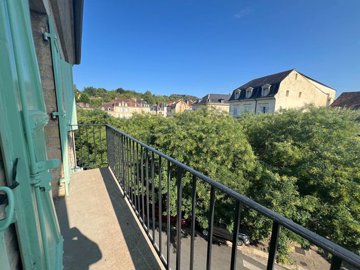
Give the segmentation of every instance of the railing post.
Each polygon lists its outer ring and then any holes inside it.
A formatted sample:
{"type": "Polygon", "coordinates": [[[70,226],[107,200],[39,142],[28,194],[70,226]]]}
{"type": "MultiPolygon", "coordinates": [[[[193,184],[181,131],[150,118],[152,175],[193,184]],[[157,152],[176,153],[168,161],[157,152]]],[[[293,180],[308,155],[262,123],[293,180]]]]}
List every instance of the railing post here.
{"type": "Polygon", "coordinates": [[[182,215],[181,211],[182,203],[182,175],[183,171],[179,166],[177,169],[177,234],[176,243],[177,241],[176,248],[176,269],[181,269],[181,225],[182,215]]]}
{"type": "Polygon", "coordinates": [[[342,259],[341,259],[338,257],[334,255],[333,255],[331,263],[331,267],[330,270],[340,270],[342,265],[342,259]]]}
{"type": "Polygon", "coordinates": [[[213,186],[211,186],[210,197],[210,203],[209,214],[208,227],[209,225],[208,232],[208,237],[207,254],[206,269],[209,270],[211,269],[211,265],[212,249],[213,230],[215,203],[215,187],[213,186]]]}
{"type": "Polygon", "coordinates": [[[268,261],[267,266],[267,270],[273,270],[276,256],[276,252],[277,248],[279,234],[280,230],[280,226],[278,222],[274,221],[273,222],[272,231],[269,249],[268,261]]]}
{"type": "Polygon", "coordinates": [[[193,175],[192,184],[192,197],[191,224],[191,236],[190,255],[190,270],[193,270],[194,266],[194,249],[195,231],[195,227],[196,215],[195,211],[196,203],[196,188],[197,180],[195,175],[193,175]]]}
{"type": "Polygon", "coordinates": [[[231,257],[231,270],[235,270],[236,268],[237,250],[238,236],[239,232],[240,210],[240,205],[239,201],[236,201],[235,215],[234,219],[233,236],[232,248],[231,257]]]}

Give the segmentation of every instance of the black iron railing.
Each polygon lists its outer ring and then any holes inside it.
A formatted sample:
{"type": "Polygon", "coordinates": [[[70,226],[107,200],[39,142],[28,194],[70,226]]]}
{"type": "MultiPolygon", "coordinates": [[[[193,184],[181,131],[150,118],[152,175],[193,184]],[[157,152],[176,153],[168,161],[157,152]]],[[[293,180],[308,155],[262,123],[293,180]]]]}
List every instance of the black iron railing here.
{"type": "Polygon", "coordinates": [[[99,168],[107,166],[107,157],[106,150],[107,152],[106,141],[106,129],[105,125],[101,124],[79,124],[71,126],[78,128],[73,130],[75,139],[76,161],[76,166],[85,169],[99,168]]]}
{"type": "MultiPolygon", "coordinates": [[[[266,269],[274,269],[280,229],[285,228],[308,241],[332,255],[330,270],[343,269],[345,264],[353,269],[360,269],[360,257],[344,248],[286,218],[204,175],[173,158],[143,143],[113,127],[106,125],[106,159],[109,167],[117,179],[131,205],[164,265],[168,270],[172,264],[177,270],[183,267],[181,260],[182,226],[183,220],[182,216],[183,196],[191,196],[190,233],[190,258],[189,269],[194,269],[194,240],[196,235],[197,189],[199,185],[207,185],[209,189],[209,201],[207,226],[208,233],[206,259],[206,268],[211,270],[215,206],[217,202],[215,194],[222,194],[234,200],[234,207],[230,209],[233,218],[232,243],[230,269],[236,269],[238,236],[241,218],[240,217],[241,209],[245,207],[254,211],[272,221],[272,230],[269,245],[266,269]],[[172,258],[170,252],[171,240],[171,233],[176,244],[176,252],[175,263],[171,262],[172,258]],[[183,192],[185,176],[187,180],[187,193],[183,192]],[[167,238],[164,246],[163,238],[166,234],[167,238]],[[177,204],[172,209],[171,202],[177,204]],[[175,222],[172,217],[176,217],[175,222]]],[[[89,153],[95,155],[96,164],[106,162],[98,161],[96,157],[101,151],[89,148],[89,153]]],[[[93,130],[93,126],[86,126],[89,130],[93,130]]],[[[79,164],[89,164],[80,162],[79,164]]]]}

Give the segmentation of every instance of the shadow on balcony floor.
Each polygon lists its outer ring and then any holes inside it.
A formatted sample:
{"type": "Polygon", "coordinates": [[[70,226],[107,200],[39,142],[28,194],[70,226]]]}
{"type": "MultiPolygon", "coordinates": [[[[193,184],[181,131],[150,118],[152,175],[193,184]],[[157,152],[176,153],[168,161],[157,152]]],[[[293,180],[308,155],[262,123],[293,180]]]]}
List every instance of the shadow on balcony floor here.
{"type": "Polygon", "coordinates": [[[149,245],[123,197],[109,170],[106,168],[79,172],[72,175],[70,190],[70,196],[54,200],[57,213],[62,234],[64,238],[64,269],[67,270],[77,269],[81,270],[90,269],[96,270],[109,269],[124,269],[128,270],[135,269],[145,270],[147,269],[152,270],[161,269],[159,262],[155,257],[153,250],[149,245]]]}

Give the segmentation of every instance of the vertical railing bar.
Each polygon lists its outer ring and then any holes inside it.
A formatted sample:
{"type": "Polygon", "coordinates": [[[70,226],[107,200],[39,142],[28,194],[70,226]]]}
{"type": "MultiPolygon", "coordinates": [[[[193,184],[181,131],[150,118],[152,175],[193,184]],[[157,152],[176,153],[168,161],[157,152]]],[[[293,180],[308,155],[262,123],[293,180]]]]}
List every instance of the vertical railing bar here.
{"type": "Polygon", "coordinates": [[[125,164],[126,176],[127,194],[130,203],[131,205],[131,193],[129,175],[129,151],[128,142],[128,138],[124,136],[125,150],[125,156],[126,160],[125,164]]]}
{"type": "Polygon", "coordinates": [[[193,175],[192,180],[192,201],[191,220],[191,235],[190,254],[190,270],[193,270],[194,268],[194,247],[195,231],[195,227],[196,215],[195,211],[196,201],[196,188],[197,180],[195,175],[193,175]]]}
{"type": "Polygon", "coordinates": [[[121,133],[120,142],[121,140],[122,150],[122,158],[121,156],[122,162],[122,182],[124,189],[124,197],[126,194],[126,190],[125,173],[125,150],[124,137],[121,133]]]}
{"type": "Polygon", "coordinates": [[[93,140],[94,154],[93,152],[94,158],[94,164],[96,167],[96,150],[95,135],[95,126],[92,126],[92,132],[93,140]]]}
{"type": "Polygon", "coordinates": [[[135,214],[137,210],[138,212],[138,207],[137,200],[138,196],[137,191],[137,187],[138,187],[136,183],[136,174],[135,157],[135,142],[133,141],[131,141],[132,145],[131,150],[132,148],[132,171],[133,175],[134,193],[134,198],[135,212],[135,214]]]}
{"type": "MultiPolygon", "coordinates": [[[[79,144],[81,147],[79,150],[80,161],[79,162],[79,167],[84,167],[82,166],[83,164],[83,143],[81,137],[81,132],[80,130],[81,126],[78,127],[79,135],[79,144]]],[[[76,146],[76,140],[75,142],[75,148],[76,146]]]]}
{"type": "Polygon", "coordinates": [[[233,235],[232,247],[231,258],[231,270],[235,270],[236,268],[237,250],[238,238],[239,232],[240,214],[240,202],[238,201],[236,201],[235,214],[234,220],[233,235]]]}
{"type": "Polygon", "coordinates": [[[118,167],[118,180],[121,185],[120,179],[121,181],[122,171],[122,164],[121,160],[123,149],[120,138],[122,138],[118,135],[115,137],[113,138],[116,138],[117,143],[119,146],[119,158],[117,159],[118,167]]]}
{"type": "Polygon", "coordinates": [[[142,217],[144,225],[145,223],[145,210],[144,193],[144,156],[143,158],[144,154],[143,148],[144,149],[141,145],[140,147],[141,151],[141,188],[142,206],[142,217]]]}
{"type": "Polygon", "coordinates": [[[212,249],[213,229],[214,216],[215,200],[215,190],[214,186],[211,186],[210,197],[210,207],[209,211],[208,228],[208,241],[207,252],[206,269],[209,270],[211,269],[211,263],[212,249]]]}
{"type": "Polygon", "coordinates": [[[136,175],[137,191],[137,195],[138,213],[139,218],[140,216],[141,209],[140,196],[140,189],[139,185],[140,181],[139,164],[139,145],[140,144],[136,143],[136,175]]]}
{"type": "Polygon", "coordinates": [[[176,269],[181,269],[181,224],[182,216],[181,212],[182,202],[182,170],[179,166],[177,169],[177,227],[177,235],[176,242],[177,240],[176,247],[176,269]]]}
{"type": "Polygon", "coordinates": [[[125,138],[126,154],[126,175],[127,191],[128,194],[127,195],[129,199],[129,200],[131,204],[131,185],[129,177],[129,149],[128,144],[129,140],[126,136],[125,138]]]}
{"type": "Polygon", "coordinates": [[[162,178],[162,165],[161,161],[162,159],[160,155],[159,158],[159,183],[158,187],[159,205],[159,243],[159,250],[160,256],[162,253],[162,182],[161,184],[162,178]]]}
{"type": "Polygon", "coordinates": [[[149,234],[149,232],[149,198],[149,171],[148,173],[149,167],[149,160],[148,149],[146,149],[145,160],[145,168],[146,186],[146,209],[147,217],[146,219],[147,223],[147,228],[149,234]]]}
{"type": "Polygon", "coordinates": [[[101,160],[101,164],[102,166],[104,162],[103,161],[103,152],[102,141],[102,137],[101,132],[102,134],[102,127],[104,126],[100,126],[99,131],[99,139],[100,143],[99,148],[101,160]]]}
{"type": "Polygon", "coordinates": [[[155,186],[154,179],[155,181],[154,175],[155,159],[154,152],[152,152],[151,165],[151,177],[152,195],[152,200],[151,198],[152,206],[152,233],[153,237],[152,238],[153,243],[155,243],[155,186]]]}
{"type": "Polygon", "coordinates": [[[269,248],[269,252],[267,266],[267,270],[273,270],[276,256],[276,252],[277,248],[278,240],[279,235],[280,227],[279,223],[274,220],[273,222],[272,231],[269,248]]]}
{"type": "Polygon", "coordinates": [[[170,166],[170,162],[168,159],[167,168],[167,203],[166,201],[167,207],[167,269],[170,269],[170,185],[171,175],[170,166]]]}
{"type": "Polygon", "coordinates": [[[136,203],[135,195],[136,197],[136,195],[134,191],[134,185],[133,162],[133,150],[132,148],[133,142],[130,138],[129,140],[129,144],[130,156],[130,165],[129,163],[130,173],[131,188],[132,196],[132,207],[136,209],[135,203],[136,203]]]}
{"type": "Polygon", "coordinates": [[[130,140],[131,139],[127,138],[127,152],[128,158],[127,167],[128,173],[127,171],[128,175],[128,183],[130,199],[130,204],[132,207],[133,202],[132,195],[132,187],[131,176],[130,159],[130,140]]]}
{"type": "Polygon", "coordinates": [[[340,270],[342,266],[342,259],[334,255],[333,256],[331,261],[331,265],[330,270],[340,270]]]}
{"type": "Polygon", "coordinates": [[[124,135],[123,137],[124,149],[124,173],[125,177],[124,177],[126,189],[126,195],[130,201],[129,194],[129,187],[128,178],[127,161],[127,150],[128,152],[127,145],[127,139],[124,135]]]}
{"type": "Polygon", "coordinates": [[[89,166],[90,159],[90,155],[89,142],[88,127],[84,127],[86,128],[86,140],[88,152],[87,159],[87,166],[89,166]]]}

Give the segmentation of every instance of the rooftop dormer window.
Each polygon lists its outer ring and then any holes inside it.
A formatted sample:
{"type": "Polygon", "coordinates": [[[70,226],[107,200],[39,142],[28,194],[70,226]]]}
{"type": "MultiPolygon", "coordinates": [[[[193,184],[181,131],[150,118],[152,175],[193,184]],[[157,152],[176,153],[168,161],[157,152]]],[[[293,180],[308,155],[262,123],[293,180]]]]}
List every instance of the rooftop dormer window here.
{"type": "Polygon", "coordinates": [[[252,87],[248,87],[246,90],[246,98],[250,98],[252,96],[253,88],[252,87]]]}
{"type": "Polygon", "coordinates": [[[241,96],[240,95],[241,90],[239,89],[238,88],[235,92],[235,99],[237,99],[241,96]]]}
{"type": "Polygon", "coordinates": [[[266,84],[262,86],[261,96],[266,96],[270,93],[270,89],[271,85],[270,84],[266,84]]]}

